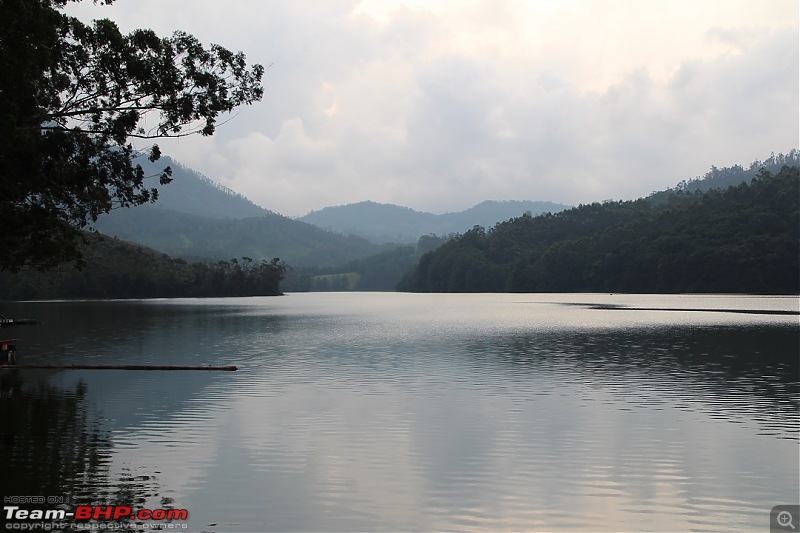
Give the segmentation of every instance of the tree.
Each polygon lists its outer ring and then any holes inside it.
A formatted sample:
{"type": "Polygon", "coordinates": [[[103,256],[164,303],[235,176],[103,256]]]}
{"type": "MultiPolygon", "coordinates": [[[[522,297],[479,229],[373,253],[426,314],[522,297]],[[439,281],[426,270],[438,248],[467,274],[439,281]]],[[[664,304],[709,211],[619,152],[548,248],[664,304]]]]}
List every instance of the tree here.
{"type": "MultiPolygon", "coordinates": [[[[179,31],[163,39],[150,30],[137,30],[124,36],[112,20],[99,20],[87,25],[62,11],[68,0],[1,0],[0,5],[0,167],[0,270],[15,271],[28,264],[43,270],[66,261],[81,261],[82,230],[112,209],[156,201],[157,190],[146,187],[144,171],[134,160],[144,156],[155,162],[161,153],[154,143],[145,155],[135,150],[128,140],[214,134],[218,115],[261,99],[263,92],[260,82],[264,69],[261,65],[246,66],[244,53],[233,53],[216,44],[206,50],[194,36],[179,31]]],[[[161,185],[170,182],[171,171],[167,166],[157,177],[161,185]]],[[[94,0],[105,5],[114,0],[94,0]]]]}

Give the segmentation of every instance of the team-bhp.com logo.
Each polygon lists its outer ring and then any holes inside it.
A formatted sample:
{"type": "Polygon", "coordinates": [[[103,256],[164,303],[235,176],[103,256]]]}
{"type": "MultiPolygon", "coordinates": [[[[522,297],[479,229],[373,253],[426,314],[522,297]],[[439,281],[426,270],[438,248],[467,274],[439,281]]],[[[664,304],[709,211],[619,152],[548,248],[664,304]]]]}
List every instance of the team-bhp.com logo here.
{"type": "MultiPolygon", "coordinates": [[[[51,529],[46,527],[46,523],[70,521],[73,529],[96,529],[90,526],[100,521],[123,523],[130,521],[154,521],[160,523],[153,526],[159,529],[172,529],[176,526],[185,528],[187,524],[174,524],[173,521],[184,521],[188,519],[188,509],[145,509],[135,510],[129,506],[96,506],[80,505],[75,507],[73,511],[69,511],[62,509],[23,509],[18,506],[7,505],[3,507],[6,521],[6,529],[28,530],[41,529],[51,529]]],[[[60,527],[70,527],[65,524],[60,524],[60,527]]]]}
{"type": "Polygon", "coordinates": [[[140,520],[154,520],[158,521],[165,520],[186,520],[188,517],[188,510],[184,509],[157,509],[151,510],[145,509],[134,512],[130,506],[76,506],[74,513],[74,518],[76,521],[85,520],[119,520],[123,519],[140,520]]]}

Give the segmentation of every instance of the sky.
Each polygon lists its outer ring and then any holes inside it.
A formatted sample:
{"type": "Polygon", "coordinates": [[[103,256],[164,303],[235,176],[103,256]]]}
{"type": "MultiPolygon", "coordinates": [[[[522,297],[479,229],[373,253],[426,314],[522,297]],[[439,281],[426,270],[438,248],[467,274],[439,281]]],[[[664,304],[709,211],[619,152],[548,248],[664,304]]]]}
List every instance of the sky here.
{"type": "Polygon", "coordinates": [[[369,200],[437,213],[463,210],[484,200],[544,200],[574,205],[596,201],[634,199],[702,175],[715,166],[746,165],[800,146],[798,0],[273,0],[118,0],[110,7],[85,1],[68,6],[67,12],[85,21],[109,17],[125,32],[149,27],[164,37],[179,29],[193,34],[206,45],[217,43],[265,66],[263,101],[237,109],[212,137],[193,136],[159,141],[162,152],[268,209],[291,217],[326,207],[369,200]]]}

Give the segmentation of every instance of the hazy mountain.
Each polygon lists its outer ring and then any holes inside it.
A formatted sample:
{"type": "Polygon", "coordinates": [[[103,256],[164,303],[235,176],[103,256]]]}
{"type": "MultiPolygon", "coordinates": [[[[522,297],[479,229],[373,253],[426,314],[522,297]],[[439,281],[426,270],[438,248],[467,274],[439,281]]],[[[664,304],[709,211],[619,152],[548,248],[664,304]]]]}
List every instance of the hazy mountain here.
{"type": "Polygon", "coordinates": [[[166,166],[172,167],[172,182],[165,186],[153,185],[159,192],[158,202],[132,208],[115,210],[99,219],[95,226],[100,233],[147,246],[161,252],[184,258],[226,260],[245,256],[257,260],[278,257],[293,266],[336,265],[381,251],[380,247],[364,239],[332,233],[306,223],[285,217],[258,206],[246,198],[166,156],[153,163],[142,158],[136,162],[142,165],[146,175],[154,175],[166,166]]]}
{"type": "MultiPolygon", "coordinates": [[[[540,213],[564,211],[568,206],[546,202],[518,201],[486,201],[464,211],[437,215],[395,205],[366,202],[326,208],[312,212],[298,220],[279,215],[256,205],[244,197],[167,157],[162,157],[158,162],[140,161],[146,173],[154,175],[167,164],[173,169],[173,182],[166,186],[159,186],[159,199],[155,204],[113,211],[99,220],[95,227],[102,233],[144,245],[165,253],[191,259],[228,259],[245,256],[258,260],[279,257],[293,266],[336,266],[380,252],[385,249],[375,244],[388,242],[415,243],[421,235],[463,233],[478,225],[491,229],[496,223],[529,213],[534,216],[540,213]]],[[[715,167],[703,177],[680,183],[676,188],[650,195],[650,202],[659,203],[677,192],[702,190],[750,180],[762,166],[774,171],[784,164],[797,164],[800,154],[795,150],[788,155],[772,156],[764,162],[755,162],[746,169],[740,166],[719,169],[715,167]]]]}
{"type": "Polygon", "coordinates": [[[96,228],[103,234],[144,245],[170,255],[191,259],[216,259],[225,260],[246,256],[258,261],[278,257],[292,266],[336,265],[376,253],[380,250],[380,246],[358,237],[341,235],[326,231],[309,224],[272,213],[257,217],[241,218],[216,218],[194,215],[160,207],[148,205],[133,208],[116,210],[97,221],[96,228]]]}
{"type": "Polygon", "coordinates": [[[156,188],[159,192],[158,200],[153,206],[185,213],[215,218],[244,218],[271,214],[271,211],[258,206],[245,197],[215,182],[202,174],[184,166],[168,156],[164,156],[154,163],[148,161],[146,157],[140,157],[135,161],[143,167],[146,175],[155,175],[168,165],[172,170],[172,182],[164,186],[159,185],[154,177],[153,184],[147,184],[149,188],[156,188]]]}
{"type": "Polygon", "coordinates": [[[562,211],[572,206],[542,201],[531,201],[509,200],[501,201],[487,200],[461,212],[446,213],[439,216],[450,226],[461,228],[452,232],[461,232],[472,229],[476,224],[488,229],[500,222],[528,213],[532,215],[542,214],[547,212],[554,213],[562,211]]]}
{"type": "MultiPolygon", "coordinates": [[[[390,204],[382,204],[369,201],[325,208],[312,212],[298,219],[325,229],[345,234],[358,235],[377,243],[395,242],[400,243],[415,243],[420,236],[430,234],[443,235],[466,232],[478,224],[489,230],[496,224],[526,213],[533,215],[559,212],[572,207],[551,202],[510,200],[506,201],[488,200],[464,211],[444,213],[439,215],[390,204]]],[[[788,154],[773,154],[764,161],[755,161],[747,167],[737,165],[722,168],[714,167],[703,176],[681,182],[674,188],[652,193],[647,199],[656,204],[664,202],[677,191],[693,192],[727,187],[752,180],[762,167],[775,174],[785,165],[800,165],[800,151],[793,150],[788,154]]]]}
{"type": "Polygon", "coordinates": [[[533,215],[548,212],[554,213],[565,209],[570,206],[549,202],[527,201],[485,201],[465,211],[439,214],[418,211],[405,207],[366,201],[358,203],[323,208],[317,211],[313,211],[299,219],[324,229],[346,234],[358,235],[377,243],[395,242],[402,243],[415,243],[421,235],[435,234],[442,235],[467,231],[476,225],[491,227],[497,223],[529,212],[533,215]]]}

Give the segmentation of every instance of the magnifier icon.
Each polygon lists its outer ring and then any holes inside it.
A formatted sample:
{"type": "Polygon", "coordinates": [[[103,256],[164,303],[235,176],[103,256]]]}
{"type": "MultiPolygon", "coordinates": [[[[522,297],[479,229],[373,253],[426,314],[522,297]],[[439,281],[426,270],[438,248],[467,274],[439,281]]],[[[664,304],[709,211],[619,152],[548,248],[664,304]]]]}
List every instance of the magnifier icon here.
{"type": "Polygon", "coordinates": [[[778,524],[782,527],[789,527],[793,530],[797,529],[793,524],[793,517],[791,513],[787,511],[781,511],[776,518],[778,524]]]}

